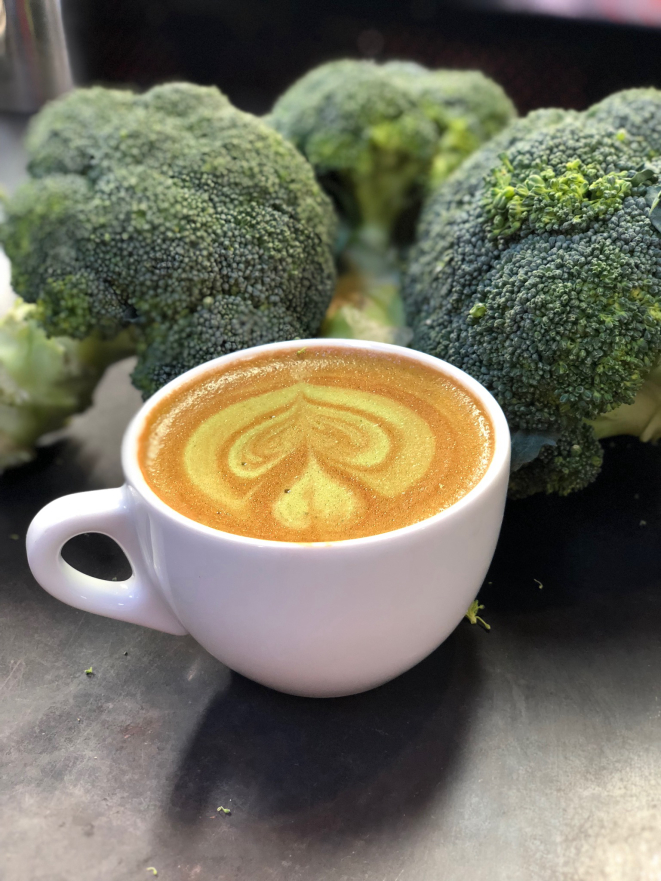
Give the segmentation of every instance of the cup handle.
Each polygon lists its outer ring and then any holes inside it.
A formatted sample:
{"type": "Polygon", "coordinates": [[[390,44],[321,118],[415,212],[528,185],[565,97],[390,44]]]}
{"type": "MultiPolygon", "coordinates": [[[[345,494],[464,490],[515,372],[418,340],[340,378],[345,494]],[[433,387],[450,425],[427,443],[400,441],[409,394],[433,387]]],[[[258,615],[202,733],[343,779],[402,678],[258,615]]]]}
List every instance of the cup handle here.
{"type": "Polygon", "coordinates": [[[43,588],[58,599],[77,608],[173,634],[183,635],[187,632],[175,616],[149,573],[132,520],[126,489],[122,487],[67,495],[51,502],[36,515],[29,527],[26,540],[28,561],[34,577],[43,588]],[[133,571],[126,581],[108,581],[84,574],[70,566],[61,555],[62,546],[70,539],[85,532],[97,532],[108,536],[117,542],[127,556],[133,571]]]}

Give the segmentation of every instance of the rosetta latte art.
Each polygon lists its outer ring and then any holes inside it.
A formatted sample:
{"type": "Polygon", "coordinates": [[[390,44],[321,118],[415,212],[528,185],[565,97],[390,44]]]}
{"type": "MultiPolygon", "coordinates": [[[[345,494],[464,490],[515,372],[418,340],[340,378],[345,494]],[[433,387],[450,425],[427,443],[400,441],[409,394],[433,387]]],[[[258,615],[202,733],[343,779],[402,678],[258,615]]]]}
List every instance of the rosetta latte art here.
{"type": "Polygon", "coordinates": [[[293,531],[308,531],[311,527],[334,530],[357,523],[365,514],[369,493],[392,499],[419,481],[428,469],[435,453],[435,438],[428,424],[411,409],[386,396],[347,388],[325,387],[302,382],[230,405],[206,420],[194,431],[184,451],[186,471],[197,488],[240,520],[252,519],[254,503],[264,503],[264,486],[270,499],[270,512],[277,524],[293,531]]]}
{"type": "Polygon", "coordinates": [[[488,417],[468,392],[437,370],[406,356],[356,350],[320,341],[303,347],[264,352],[213,368],[170,393],[149,412],[139,443],[139,462],[147,484],[172,510],[214,529],[258,539],[305,543],[338,541],[386,533],[426,519],[459,501],[483,477],[493,454],[493,433],[488,417]]]}

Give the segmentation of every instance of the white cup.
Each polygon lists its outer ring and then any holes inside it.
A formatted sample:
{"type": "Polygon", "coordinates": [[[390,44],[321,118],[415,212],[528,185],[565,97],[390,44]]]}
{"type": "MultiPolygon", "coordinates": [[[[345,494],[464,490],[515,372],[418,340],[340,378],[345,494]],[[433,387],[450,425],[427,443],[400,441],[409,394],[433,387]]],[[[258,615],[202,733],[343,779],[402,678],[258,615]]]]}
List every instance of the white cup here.
{"type": "Polygon", "coordinates": [[[269,344],[225,356],[201,365],[172,381],[147,401],[128,426],[122,445],[122,461],[126,482],[123,487],[68,495],[51,502],[36,515],[27,533],[28,560],[35,578],[49,593],[74,607],[179,635],[189,633],[226,666],[270,687],[293,694],[326,697],[357,693],[377,686],[408,670],[435,649],[458,625],[482,583],[494,551],[502,520],[509,472],[510,440],[506,419],[496,400],[476,381],[458,369],[432,356],[388,344],[328,339],[323,345],[402,354],[449,376],[475,396],[487,412],[496,434],[493,458],[480,482],[453,506],[425,520],[387,533],[354,539],[310,544],[256,539],[223,532],[191,520],[165,504],[148,486],[138,465],[137,443],[146,419],[154,407],[173,390],[216,365],[227,365],[258,353],[319,344],[313,340],[269,344]],[[132,566],[133,576],[122,582],[97,579],[77,571],[63,560],[60,550],[71,537],[92,531],[108,535],[120,545],[132,566]]]}

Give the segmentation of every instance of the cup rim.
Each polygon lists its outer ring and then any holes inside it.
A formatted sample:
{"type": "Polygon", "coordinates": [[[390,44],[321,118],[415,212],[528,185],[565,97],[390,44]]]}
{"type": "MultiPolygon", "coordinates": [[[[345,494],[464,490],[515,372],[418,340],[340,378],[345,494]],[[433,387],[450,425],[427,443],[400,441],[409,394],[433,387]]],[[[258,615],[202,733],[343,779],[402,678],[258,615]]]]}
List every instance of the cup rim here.
{"type": "Polygon", "coordinates": [[[194,367],[169,382],[146,401],[132,419],[124,434],[121,450],[122,469],[129,485],[140,494],[147,503],[176,523],[205,535],[257,547],[262,546],[284,549],[308,549],[341,546],[355,546],[391,540],[428,529],[455,515],[485,494],[509,465],[510,453],[510,434],[507,420],[498,402],[484,386],[464,371],[445,361],[423,352],[394,344],[362,340],[334,338],[311,338],[263,344],[223,355],[194,367]],[[484,474],[472,489],[449,507],[427,518],[391,531],[355,538],[313,542],[284,541],[239,535],[200,523],[175,510],[162,500],[150,487],[143,475],[138,462],[138,442],[146,417],[153,408],[179,386],[214,369],[216,365],[247,360],[262,352],[313,347],[351,348],[395,354],[424,364],[451,378],[477,398],[486,411],[494,430],[494,449],[491,461],[484,474]]]}

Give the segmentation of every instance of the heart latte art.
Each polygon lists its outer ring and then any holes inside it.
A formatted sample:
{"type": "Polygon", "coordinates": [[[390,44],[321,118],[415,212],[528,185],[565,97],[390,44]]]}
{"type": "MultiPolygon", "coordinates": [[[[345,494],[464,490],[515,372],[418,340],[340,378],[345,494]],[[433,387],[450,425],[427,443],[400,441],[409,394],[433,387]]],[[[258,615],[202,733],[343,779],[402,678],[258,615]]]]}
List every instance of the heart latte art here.
{"type": "Polygon", "coordinates": [[[428,424],[409,408],[389,398],[351,388],[335,388],[302,382],[234,404],[207,419],[193,432],[185,450],[185,469],[196,487],[241,520],[249,519],[254,495],[266,484],[275,490],[269,513],[279,525],[295,531],[308,530],[319,524],[332,531],[351,526],[364,517],[371,493],[393,499],[425,475],[434,455],[435,439],[428,424]]]}
{"type": "Polygon", "coordinates": [[[141,466],[148,483],[166,503],[187,516],[218,529],[254,537],[288,541],[326,541],[358,537],[396,529],[439,512],[465,494],[482,476],[492,456],[491,424],[471,396],[440,374],[410,359],[320,345],[316,347],[257,356],[214,371],[173,392],[150,415],[140,445],[141,466]]]}

